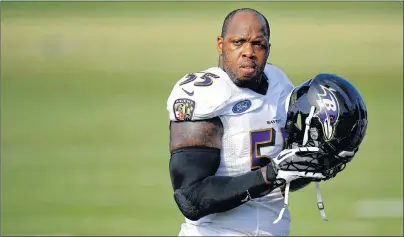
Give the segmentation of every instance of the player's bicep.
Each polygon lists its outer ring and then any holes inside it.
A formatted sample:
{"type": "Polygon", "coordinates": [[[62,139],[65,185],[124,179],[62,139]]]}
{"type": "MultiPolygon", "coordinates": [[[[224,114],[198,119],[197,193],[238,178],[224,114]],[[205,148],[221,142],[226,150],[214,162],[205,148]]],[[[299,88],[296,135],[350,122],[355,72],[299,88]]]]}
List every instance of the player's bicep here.
{"type": "Polygon", "coordinates": [[[220,149],[222,145],[223,127],[222,123],[219,117],[210,119],[197,121],[184,121],[178,122],[172,121],[170,125],[170,150],[171,152],[180,148],[191,147],[207,147],[220,149]]]}
{"type": "Polygon", "coordinates": [[[170,151],[171,155],[169,168],[172,184],[174,189],[185,189],[196,182],[215,174],[220,164],[220,156],[221,140],[223,133],[223,127],[219,118],[208,119],[210,120],[196,121],[172,122],[170,128],[170,151]]]}

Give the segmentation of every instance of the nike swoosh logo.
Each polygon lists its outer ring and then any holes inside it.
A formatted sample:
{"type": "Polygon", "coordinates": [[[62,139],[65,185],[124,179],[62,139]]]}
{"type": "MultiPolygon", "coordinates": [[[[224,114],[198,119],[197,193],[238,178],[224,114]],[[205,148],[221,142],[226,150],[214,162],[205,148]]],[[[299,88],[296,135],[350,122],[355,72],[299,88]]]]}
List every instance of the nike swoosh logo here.
{"type": "Polygon", "coordinates": [[[192,96],[194,95],[194,91],[190,92],[189,92],[186,90],[182,88],[182,89],[187,95],[192,96]]]}

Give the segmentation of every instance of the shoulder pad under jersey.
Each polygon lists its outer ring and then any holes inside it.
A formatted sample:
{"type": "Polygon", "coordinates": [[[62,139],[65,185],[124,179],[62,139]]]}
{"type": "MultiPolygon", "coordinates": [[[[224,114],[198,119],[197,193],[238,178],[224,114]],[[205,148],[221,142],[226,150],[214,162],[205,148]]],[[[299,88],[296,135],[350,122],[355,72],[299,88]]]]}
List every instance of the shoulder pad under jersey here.
{"type": "Polygon", "coordinates": [[[285,110],[287,113],[288,102],[289,104],[288,97],[293,90],[294,86],[288,77],[281,69],[274,65],[268,63],[266,66],[264,71],[268,78],[269,78],[274,82],[272,83],[278,84],[279,88],[281,88],[281,91],[279,96],[278,107],[280,114],[285,114],[285,110]]]}
{"type": "Polygon", "coordinates": [[[227,102],[231,96],[231,84],[229,84],[229,79],[226,73],[219,68],[214,67],[201,72],[187,74],[176,83],[167,101],[167,109],[169,113],[169,117],[171,121],[190,121],[207,119],[220,116],[227,102]]]}
{"type": "Polygon", "coordinates": [[[294,87],[292,83],[286,74],[278,67],[272,64],[268,63],[267,63],[265,67],[264,72],[267,76],[269,78],[272,80],[275,80],[276,83],[280,83],[283,88],[285,88],[285,90],[289,90],[294,87]]]}

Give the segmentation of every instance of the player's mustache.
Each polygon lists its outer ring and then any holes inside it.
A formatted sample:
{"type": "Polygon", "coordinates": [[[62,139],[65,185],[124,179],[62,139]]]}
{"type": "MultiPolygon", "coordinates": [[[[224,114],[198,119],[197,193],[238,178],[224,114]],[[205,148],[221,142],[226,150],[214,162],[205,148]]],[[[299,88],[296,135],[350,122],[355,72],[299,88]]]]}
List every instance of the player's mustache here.
{"type": "Polygon", "coordinates": [[[244,61],[246,62],[242,62],[240,65],[241,68],[251,67],[252,68],[256,68],[256,63],[252,61],[244,61]]]}

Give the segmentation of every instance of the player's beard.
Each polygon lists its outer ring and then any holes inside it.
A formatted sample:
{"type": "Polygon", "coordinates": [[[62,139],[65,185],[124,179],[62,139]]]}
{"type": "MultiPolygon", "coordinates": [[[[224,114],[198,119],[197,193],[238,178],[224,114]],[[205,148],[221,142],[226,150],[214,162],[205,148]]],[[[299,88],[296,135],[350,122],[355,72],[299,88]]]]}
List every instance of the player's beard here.
{"type": "Polygon", "coordinates": [[[265,65],[265,64],[256,69],[256,75],[252,76],[248,76],[248,75],[241,77],[236,76],[236,72],[232,70],[227,59],[226,54],[224,51],[223,54],[221,58],[222,62],[221,61],[222,68],[228,75],[235,85],[239,87],[246,88],[254,89],[258,87],[260,85],[263,72],[265,65]]]}

